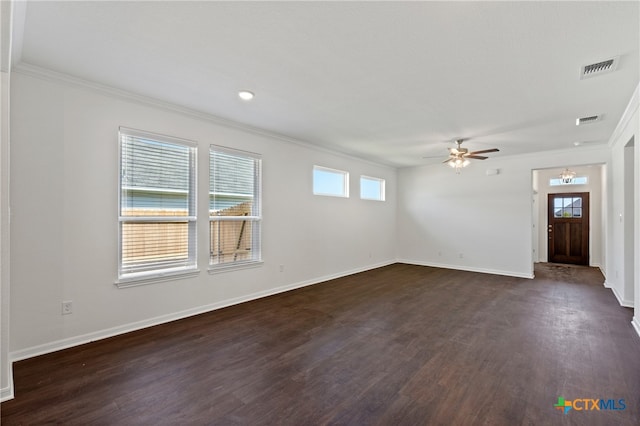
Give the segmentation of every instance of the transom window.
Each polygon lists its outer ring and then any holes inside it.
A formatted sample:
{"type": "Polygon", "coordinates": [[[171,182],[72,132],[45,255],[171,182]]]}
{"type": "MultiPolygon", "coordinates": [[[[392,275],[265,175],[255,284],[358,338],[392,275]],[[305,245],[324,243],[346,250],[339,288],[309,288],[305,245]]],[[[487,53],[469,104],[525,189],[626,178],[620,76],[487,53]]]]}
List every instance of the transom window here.
{"type": "Polygon", "coordinates": [[[195,142],[130,129],[120,128],[119,235],[119,280],[125,281],[177,274],[196,270],[196,146],[195,142]]]}
{"type": "Polygon", "coordinates": [[[209,264],[212,269],[261,263],[261,243],[260,239],[261,227],[261,156],[255,154],[212,145],[210,149],[209,198],[209,237],[210,255],[209,264]]]}
{"type": "Polygon", "coordinates": [[[568,182],[563,181],[563,179],[559,178],[551,178],[549,182],[550,187],[551,186],[576,185],[583,185],[588,183],[588,177],[586,176],[579,176],[572,179],[568,182]]]}
{"type": "Polygon", "coordinates": [[[349,198],[349,173],[344,171],[329,168],[320,166],[313,166],[313,195],[320,195],[342,197],[349,198]]]}
{"type": "Polygon", "coordinates": [[[383,201],[385,200],[385,180],[383,179],[365,176],[360,176],[360,199],[383,201]]]}

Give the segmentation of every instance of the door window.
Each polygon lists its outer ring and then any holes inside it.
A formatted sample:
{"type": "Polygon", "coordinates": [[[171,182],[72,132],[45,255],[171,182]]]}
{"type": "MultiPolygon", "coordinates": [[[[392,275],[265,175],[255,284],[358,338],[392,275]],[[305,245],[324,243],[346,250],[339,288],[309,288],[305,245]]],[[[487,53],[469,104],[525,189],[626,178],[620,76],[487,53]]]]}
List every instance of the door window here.
{"type": "Polygon", "coordinates": [[[582,218],[582,197],[565,197],[561,196],[554,198],[554,217],[559,218],[582,218]]]}

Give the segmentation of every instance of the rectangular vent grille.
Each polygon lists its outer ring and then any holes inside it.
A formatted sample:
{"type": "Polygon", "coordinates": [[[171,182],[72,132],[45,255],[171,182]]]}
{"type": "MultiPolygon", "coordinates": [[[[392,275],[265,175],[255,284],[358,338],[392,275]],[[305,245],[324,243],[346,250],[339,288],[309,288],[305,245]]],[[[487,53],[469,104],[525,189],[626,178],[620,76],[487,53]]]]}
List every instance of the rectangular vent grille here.
{"type": "Polygon", "coordinates": [[[576,125],[579,126],[581,125],[593,123],[600,120],[601,116],[597,115],[592,115],[594,116],[589,116],[576,119],[576,125]]]}
{"type": "Polygon", "coordinates": [[[582,67],[581,66],[580,79],[582,79],[593,77],[607,73],[615,71],[617,67],[618,61],[618,56],[613,58],[609,59],[592,64],[586,65],[582,67]]]}

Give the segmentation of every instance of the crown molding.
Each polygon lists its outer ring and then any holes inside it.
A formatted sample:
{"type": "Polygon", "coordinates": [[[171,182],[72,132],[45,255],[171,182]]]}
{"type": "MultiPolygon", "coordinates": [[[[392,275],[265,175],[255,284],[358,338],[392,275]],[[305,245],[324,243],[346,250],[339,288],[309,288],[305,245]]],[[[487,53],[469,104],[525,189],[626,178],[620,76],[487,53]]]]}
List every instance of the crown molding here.
{"type": "Polygon", "coordinates": [[[639,106],[640,96],[640,83],[635,89],[627,106],[614,131],[609,139],[608,143],[608,147],[611,148],[613,147],[626,129],[630,123],[632,118],[637,111],[639,106]]]}
{"type": "Polygon", "coordinates": [[[374,165],[396,170],[398,168],[390,164],[381,163],[347,153],[316,145],[311,142],[302,140],[240,122],[224,118],[198,110],[182,106],[148,96],[138,94],[99,83],[23,62],[13,65],[12,72],[56,83],[60,83],[75,87],[79,87],[96,93],[172,112],[225,127],[264,137],[275,139],[310,149],[374,165]]]}

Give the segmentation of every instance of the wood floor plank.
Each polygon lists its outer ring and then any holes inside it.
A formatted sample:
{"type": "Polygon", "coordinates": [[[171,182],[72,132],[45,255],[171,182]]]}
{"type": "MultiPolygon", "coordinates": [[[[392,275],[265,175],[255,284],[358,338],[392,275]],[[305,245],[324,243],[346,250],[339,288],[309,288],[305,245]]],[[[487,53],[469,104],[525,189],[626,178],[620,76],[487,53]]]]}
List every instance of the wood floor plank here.
{"type": "Polygon", "coordinates": [[[633,310],[620,307],[596,268],[538,264],[534,280],[400,264],[385,267],[23,361],[14,364],[15,399],[1,404],[2,425],[64,424],[69,425],[356,425],[610,425],[640,425],[640,340],[630,324],[633,310]],[[566,415],[552,407],[560,395],[568,400],[579,398],[625,399],[626,410],[571,411],[566,415]]]}

